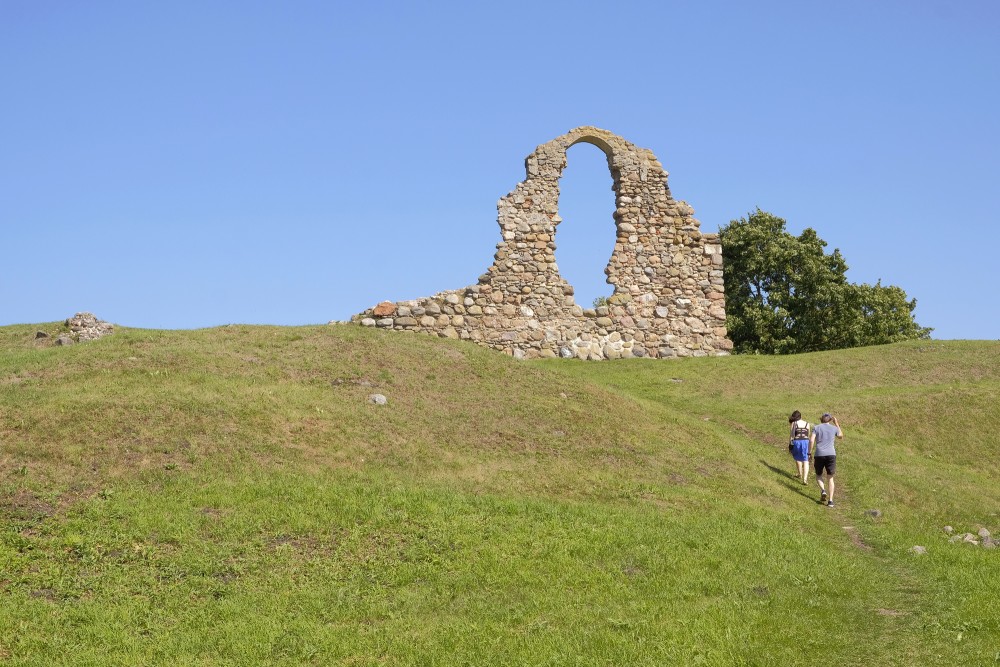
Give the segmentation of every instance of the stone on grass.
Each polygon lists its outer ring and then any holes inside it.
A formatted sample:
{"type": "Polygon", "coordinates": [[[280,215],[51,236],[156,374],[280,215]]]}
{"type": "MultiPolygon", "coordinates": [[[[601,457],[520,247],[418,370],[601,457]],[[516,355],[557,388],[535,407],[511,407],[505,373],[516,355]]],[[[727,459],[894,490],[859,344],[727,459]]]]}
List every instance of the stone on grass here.
{"type": "Polygon", "coordinates": [[[373,394],[368,397],[369,402],[378,405],[387,405],[387,399],[384,395],[380,394],[373,394]]]}
{"type": "Polygon", "coordinates": [[[944,532],[949,535],[953,534],[954,530],[953,526],[947,525],[943,527],[944,532]]]}
{"type": "Polygon", "coordinates": [[[77,340],[81,342],[96,340],[110,334],[114,333],[114,325],[104,321],[100,320],[93,314],[88,312],[80,312],[65,321],[65,325],[69,328],[77,340]]]}
{"type": "Polygon", "coordinates": [[[75,342],[71,336],[67,334],[60,334],[55,340],[55,345],[60,346],[73,345],[75,342]]]}
{"type": "Polygon", "coordinates": [[[35,335],[36,340],[37,339],[45,339],[50,337],[49,334],[43,331],[37,331],[35,335]]]}
{"type": "Polygon", "coordinates": [[[916,545],[909,550],[916,555],[923,555],[927,553],[927,549],[924,546],[916,545]]]}
{"type": "Polygon", "coordinates": [[[875,519],[880,518],[882,514],[881,510],[877,509],[870,509],[866,510],[865,514],[875,519]]]}
{"type": "Polygon", "coordinates": [[[991,534],[989,530],[984,527],[979,529],[978,534],[979,538],[990,538],[991,534]]]}

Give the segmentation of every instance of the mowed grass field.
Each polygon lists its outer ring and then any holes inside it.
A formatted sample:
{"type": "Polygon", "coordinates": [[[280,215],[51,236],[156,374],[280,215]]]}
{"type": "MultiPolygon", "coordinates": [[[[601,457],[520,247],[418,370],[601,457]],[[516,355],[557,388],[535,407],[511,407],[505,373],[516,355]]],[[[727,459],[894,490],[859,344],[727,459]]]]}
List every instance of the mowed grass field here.
{"type": "Polygon", "coordinates": [[[36,329],[56,333],[58,324],[0,327],[0,665],[1000,665],[1000,550],[950,543],[942,527],[974,533],[983,526],[1000,535],[1000,407],[1000,343],[931,341],[781,358],[743,357],[586,363],[571,361],[519,362],[470,344],[347,326],[287,327],[229,326],[197,331],[122,330],[99,341],[62,348],[34,341],[36,329]],[[837,414],[848,436],[838,446],[837,508],[820,507],[816,485],[801,486],[786,448],[787,416],[795,408],[814,422],[824,410],[837,414]],[[389,398],[383,407],[367,401],[376,392],[389,398]]]}

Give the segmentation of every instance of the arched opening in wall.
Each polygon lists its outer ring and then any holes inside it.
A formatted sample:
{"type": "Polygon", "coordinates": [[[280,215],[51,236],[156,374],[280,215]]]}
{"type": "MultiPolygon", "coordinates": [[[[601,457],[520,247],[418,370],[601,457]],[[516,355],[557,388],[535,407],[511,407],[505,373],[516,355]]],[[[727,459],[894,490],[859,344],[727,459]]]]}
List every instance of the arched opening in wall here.
{"type": "Polygon", "coordinates": [[[574,301],[584,308],[592,307],[596,299],[611,296],[614,287],[608,283],[605,271],[614,250],[616,235],[614,213],[616,204],[612,178],[605,153],[598,147],[588,143],[578,143],[567,150],[567,163],[559,182],[560,192],[558,206],[561,221],[557,227],[555,237],[557,266],[562,277],[575,288],[574,301]]]}

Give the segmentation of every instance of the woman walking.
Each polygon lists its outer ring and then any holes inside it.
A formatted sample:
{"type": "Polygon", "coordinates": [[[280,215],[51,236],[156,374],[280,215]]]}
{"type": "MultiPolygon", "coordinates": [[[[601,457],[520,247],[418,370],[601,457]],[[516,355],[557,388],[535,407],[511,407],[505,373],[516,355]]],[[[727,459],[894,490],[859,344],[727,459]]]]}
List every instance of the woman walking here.
{"type": "Polygon", "coordinates": [[[789,417],[790,431],[789,449],[796,463],[797,475],[803,484],[807,484],[809,470],[810,438],[812,425],[802,419],[800,411],[796,410],[789,417]]]}

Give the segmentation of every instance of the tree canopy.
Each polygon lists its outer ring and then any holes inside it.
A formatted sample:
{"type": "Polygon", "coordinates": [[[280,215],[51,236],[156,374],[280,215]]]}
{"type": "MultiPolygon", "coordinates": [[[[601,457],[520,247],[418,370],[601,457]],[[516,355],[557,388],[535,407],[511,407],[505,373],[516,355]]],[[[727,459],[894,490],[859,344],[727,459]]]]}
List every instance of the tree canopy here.
{"type": "Polygon", "coordinates": [[[785,220],[758,208],[742,219],[733,220],[719,231],[725,265],[725,284],[728,334],[737,353],[784,354],[883,344],[930,336],[931,329],[919,326],[913,317],[916,299],[907,300],[906,292],[900,287],[850,283],[846,277],[847,265],[838,248],[828,255],[823,249],[828,245],[809,227],[796,237],[787,232],[785,220]]]}

